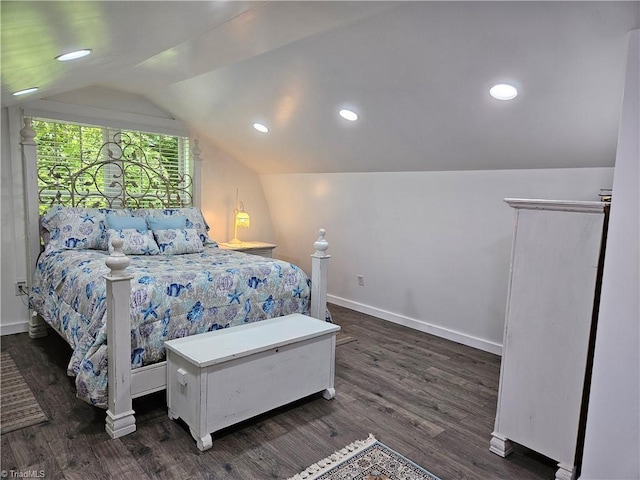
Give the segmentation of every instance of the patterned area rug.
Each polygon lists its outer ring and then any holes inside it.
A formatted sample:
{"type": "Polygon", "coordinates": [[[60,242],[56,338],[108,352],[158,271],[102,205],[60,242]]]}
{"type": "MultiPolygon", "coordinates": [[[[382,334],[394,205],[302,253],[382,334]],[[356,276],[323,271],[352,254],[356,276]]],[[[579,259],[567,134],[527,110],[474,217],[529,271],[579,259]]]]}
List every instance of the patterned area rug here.
{"type": "Polygon", "coordinates": [[[7,352],[3,352],[0,356],[0,402],[1,406],[0,425],[0,430],[2,434],[46,421],[47,418],[25,381],[18,369],[11,355],[7,352]]]}
{"type": "Polygon", "coordinates": [[[309,467],[309,468],[288,480],[438,480],[436,476],[406,458],[378,441],[370,434],[366,440],[357,441],[336,452],[329,457],[309,467]]]}

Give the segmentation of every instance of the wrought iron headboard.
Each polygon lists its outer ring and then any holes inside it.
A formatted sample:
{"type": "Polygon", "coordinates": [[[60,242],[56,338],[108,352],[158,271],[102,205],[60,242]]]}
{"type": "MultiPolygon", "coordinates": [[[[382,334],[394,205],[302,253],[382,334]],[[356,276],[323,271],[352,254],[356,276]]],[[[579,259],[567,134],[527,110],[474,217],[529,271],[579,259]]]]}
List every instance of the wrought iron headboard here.
{"type": "Polygon", "coordinates": [[[193,178],[189,172],[167,172],[160,159],[149,159],[142,148],[134,143],[128,135],[123,133],[116,133],[111,141],[106,142],[100,147],[95,160],[83,165],[78,171],[74,171],[67,165],[37,165],[39,185],[38,192],[40,205],[51,206],[55,204],[69,206],[121,208],[163,208],[193,206],[193,178]]]}

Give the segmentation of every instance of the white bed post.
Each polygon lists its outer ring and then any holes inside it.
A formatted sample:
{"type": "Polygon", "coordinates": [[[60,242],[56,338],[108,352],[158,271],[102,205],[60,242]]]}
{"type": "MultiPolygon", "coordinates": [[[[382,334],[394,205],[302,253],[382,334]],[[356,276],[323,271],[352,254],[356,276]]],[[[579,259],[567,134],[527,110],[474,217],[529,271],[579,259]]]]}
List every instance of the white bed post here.
{"type": "Polygon", "coordinates": [[[125,273],[125,269],[131,261],[122,251],[123,240],[115,238],[112,242],[114,250],[105,262],[112,272],[105,276],[106,282],[108,367],[108,393],[109,397],[106,421],[106,430],[111,438],[117,438],[136,431],[134,412],[132,408],[131,383],[131,324],[130,320],[131,288],[130,280],[134,277],[125,273]]]}
{"type": "Polygon", "coordinates": [[[191,150],[193,161],[193,166],[194,170],[192,178],[195,179],[192,186],[192,205],[196,207],[201,208],[201,181],[202,159],[200,156],[201,151],[198,139],[193,139],[193,146],[191,150]]]}
{"type": "Polygon", "coordinates": [[[324,229],[320,229],[318,238],[314,244],[315,252],[311,255],[312,259],[311,299],[310,311],[310,315],[315,318],[322,320],[326,320],[327,273],[328,265],[328,261],[331,256],[326,253],[329,246],[328,242],[324,239],[326,232],[324,229]]]}
{"type": "MultiPolygon", "coordinates": [[[[37,155],[37,145],[35,141],[35,132],[31,127],[32,119],[26,116],[23,120],[25,126],[20,130],[23,176],[23,182],[25,209],[26,239],[27,244],[26,255],[26,267],[27,283],[29,291],[33,284],[33,277],[40,250],[39,217],[38,204],[37,155]]],[[[47,336],[47,329],[44,320],[34,312],[30,311],[28,332],[31,339],[47,336]]]]}

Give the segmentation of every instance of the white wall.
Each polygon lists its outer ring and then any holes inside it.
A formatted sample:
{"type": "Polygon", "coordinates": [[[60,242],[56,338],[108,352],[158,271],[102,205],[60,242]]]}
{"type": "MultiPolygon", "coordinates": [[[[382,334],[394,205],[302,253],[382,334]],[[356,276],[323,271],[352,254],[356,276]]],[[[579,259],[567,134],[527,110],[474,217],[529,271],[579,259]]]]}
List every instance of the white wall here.
{"type": "Polygon", "coordinates": [[[318,228],[326,227],[331,255],[328,291],[332,302],[496,353],[501,353],[514,213],[502,200],[506,197],[537,198],[573,200],[598,200],[599,188],[611,187],[613,168],[571,169],[335,174],[260,175],[272,217],[280,257],[296,263],[309,272],[311,248],[318,228]],[[358,286],[357,275],[363,275],[365,286],[358,286]]]}
{"type": "Polygon", "coordinates": [[[602,293],[597,332],[591,390],[588,412],[581,479],[640,479],[640,260],[639,256],[640,234],[640,149],[639,145],[640,129],[640,30],[635,30],[630,36],[627,70],[613,185],[613,194],[603,276],[602,293]]]}
{"type": "MultiPolygon", "coordinates": [[[[12,108],[11,116],[6,108],[2,109],[1,145],[2,205],[1,245],[2,250],[0,335],[27,331],[28,312],[26,306],[26,297],[14,296],[14,286],[17,281],[26,279],[26,272],[23,194],[19,136],[21,109],[30,114],[73,121],[116,125],[175,134],[189,134],[186,126],[170,117],[143,98],[124,93],[93,87],[12,108]]],[[[271,241],[275,240],[265,199],[259,177],[253,172],[207,143],[201,141],[202,175],[202,209],[211,228],[211,237],[219,241],[228,241],[233,235],[233,215],[236,187],[240,187],[240,197],[251,216],[251,227],[238,233],[241,239],[271,241]]]]}
{"type": "MultiPolygon", "coordinates": [[[[201,147],[203,160],[202,181],[202,195],[201,208],[211,228],[210,237],[219,242],[226,242],[233,238],[234,232],[234,212],[237,188],[239,191],[239,201],[243,201],[245,210],[250,216],[250,228],[238,228],[238,238],[243,241],[262,241],[271,243],[275,241],[275,236],[273,232],[270,213],[258,175],[254,172],[211,144],[203,143],[201,147]]],[[[277,256],[277,249],[274,256],[277,256]]]]}
{"type": "Polygon", "coordinates": [[[27,331],[28,314],[25,296],[15,296],[15,282],[26,280],[26,273],[24,257],[26,252],[25,243],[24,218],[21,197],[16,197],[15,190],[22,185],[21,168],[16,169],[12,163],[12,149],[18,166],[20,166],[20,159],[18,155],[18,146],[10,144],[8,140],[10,134],[8,112],[7,108],[2,108],[1,115],[1,207],[0,242],[1,275],[0,334],[9,334],[27,331]]]}

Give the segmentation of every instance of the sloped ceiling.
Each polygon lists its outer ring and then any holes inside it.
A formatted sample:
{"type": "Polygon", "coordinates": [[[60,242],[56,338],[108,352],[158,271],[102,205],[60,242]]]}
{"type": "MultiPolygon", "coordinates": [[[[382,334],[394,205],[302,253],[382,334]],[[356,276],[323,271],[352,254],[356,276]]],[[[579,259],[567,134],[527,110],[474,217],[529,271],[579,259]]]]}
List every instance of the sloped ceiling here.
{"type": "Polygon", "coordinates": [[[321,1],[317,2],[76,2],[2,2],[2,106],[7,106],[80,90],[93,85],[143,96],[258,173],[459,170],[613,166],[624,77],[628,32],[640,26],[640,2],[418,2],[321,1]],[[510,102],[492,100],[487,90],[498,81],[517,85],[520,95],[510,102]],[[65,64],[52,60],[56,55],[78,48],[93,48],[92,56],[65,64]],[[345,106],[360,113],[360,120],[350,124],[336,115],[345,106]],[[12,97],[11,92],[36,85],[41,89],[27,97],[12,97]],[[256,120],[270,126],[269,134],[261,134],[251,127],[256,120]]]}

